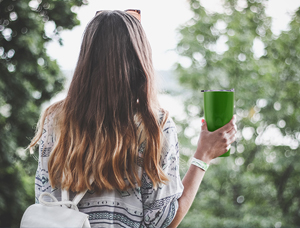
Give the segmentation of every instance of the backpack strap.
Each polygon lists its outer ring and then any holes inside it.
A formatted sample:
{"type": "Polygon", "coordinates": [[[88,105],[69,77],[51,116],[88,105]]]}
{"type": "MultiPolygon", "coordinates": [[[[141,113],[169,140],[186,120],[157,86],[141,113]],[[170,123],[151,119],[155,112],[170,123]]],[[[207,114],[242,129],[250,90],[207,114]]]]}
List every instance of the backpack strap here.
{"type": "Polygon", "coordinates": [[[61,189],[61,201],[69,201],[69,191],[67,191],[63,189],[61,189]]]}
{"type": "MultiPolygon", "coordinates": [[[[61,189],[61,201],[69,201],[69,191],[67,191],[63,189],[61,189]]],[[[62,177],[63,181],[65,179],[65,175],[63,172],[63,179],[62,177]]]]}
{"type": "Polygon", "coordinates": [[[41,205],[42,204],[46,206],[60,206],[67,207],[73,209],[77,211],[79,211],[79,210],[76,204],[75,204],[71,201],[58,201],[54,196],[47,192],[43,192],[39,197],[39,201],[41,205]],[[53,200],[49,202],[43,199],[46,196],[51,198],[53,200]]]}
{"type": "MultiPolygon", "coordinates": [[[[84,196],[88,190],[87,188],[86,190],[77,194],[76,195],[73,199],[73,201],[72,199],[73,204],[77,205],[84,196]]],[[[91,176],[89,182],[90,185],[94,182],[94,178],[95,177],[91,176]]]]}
{"type": "MultiPolygon", "coordinates": [[[[85,191],[81,192],[76,194],[72,201],[72,205],[77,205],[84,196],[88,190],[87,188],[85,191]]],[[[65,190],[66,189],[61,189],[61,200],[64,201],[69,201],[69,191],[65,190]]],[[[94,178],[95,177],[91,176],[89,181],[90,185],[94,182],[94,178]]],[[[70,207],[69,205],[68,207],[70,207]]]]}

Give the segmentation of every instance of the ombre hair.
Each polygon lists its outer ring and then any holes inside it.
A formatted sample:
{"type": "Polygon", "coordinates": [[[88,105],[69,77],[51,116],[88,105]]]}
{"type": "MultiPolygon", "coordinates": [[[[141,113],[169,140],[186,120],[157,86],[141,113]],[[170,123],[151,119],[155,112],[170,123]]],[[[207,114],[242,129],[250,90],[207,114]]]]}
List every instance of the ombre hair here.
{"type": "Polygon", "coordinates": [[[158,104],[154,69],[153,69],[151,48],[140,22],[130,14],[120,11],[103,11],[92,19],[86,27],[77,64],[68,93],[65,99],[50,106],[41,115],[37,128],[37,132],[29,146],[31,150],[39,141],[42,135],[44,123],[53,116],[54,129],[56,140],[48,162],[49,179],[52,187],[57,186],[77,192],[92,188],[88,181],[91,176],[95,178],[94,185],[97,190],[106,190],[117,189],[124,190],[137,185],[141,187],[141,178],[139,174],[137,165],[139,142],[138,138],[141,131],[146,142],[142,166],[155,187],[160,183],[166,183],[168,179],[160,165],[160,156],[162,144],[162,128],[167,118],[168,114],[160,108],[158,104]],[[164,112],[163,120],[159,121],[158,112],[164,112]],[[138,129],[137,122],[142,124],[138,129]]]}

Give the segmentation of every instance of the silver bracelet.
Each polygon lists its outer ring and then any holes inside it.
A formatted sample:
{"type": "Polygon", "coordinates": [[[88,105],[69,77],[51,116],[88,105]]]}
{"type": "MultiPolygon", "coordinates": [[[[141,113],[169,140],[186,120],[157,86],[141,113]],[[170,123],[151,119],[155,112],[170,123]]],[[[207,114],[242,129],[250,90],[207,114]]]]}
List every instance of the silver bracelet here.
{"type": "Polygon", "coordinates": [[[209,165],[203,161],[195,158],[193,156],[191,164],[195,165],[196,166],[205,171],[208,169],[209,165]]]}

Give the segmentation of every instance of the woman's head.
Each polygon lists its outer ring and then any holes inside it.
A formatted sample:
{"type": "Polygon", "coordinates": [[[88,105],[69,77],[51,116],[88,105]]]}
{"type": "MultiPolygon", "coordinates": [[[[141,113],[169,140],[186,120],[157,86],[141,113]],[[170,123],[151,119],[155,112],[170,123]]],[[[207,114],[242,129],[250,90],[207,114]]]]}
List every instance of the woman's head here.
{"type": "Polygon", "coordinates": [[[92,19],[85,30],[77,67],[72,84],[75,86],[86,86],[81,89],[84,95],[88,94],[94,98],[99,97],[108,100],[102,102],[110,102],[111,106],[109,112],[114,112],[121,113],[119,110],[130,104],[134,110],[137,104],[137,100],[141,101],[140,103],[148,104],[150,101],[153,105],[157,105],[152,58],[151,48],[145,34],[140,22],[136,18],[129,14],[121,11],[103,11],[92,19]]]}
{"type": "Polygon", "coordinates": [[[55,130],[57,139],[49,160],[48,166],[50,179],[52,186],[60,184],[65,188],[77,191],[81,191],[91,187],[88,182],[90,176],[94,175],[97,189],[125,189],[138,183],[140,185],[141,181],[137,171],[138,149],[138,134],[136,120],[141,121],[143,128],[142,132],[146,140],[143,167],[155,186],[160,182],[165,182],[167,178],[159,165],[161,146],[161,131],[157,116],[159,107],[155,88],[154,75],[150,46],[140,22],[130,14],[120,11],[103,11],[92,19],[86,28],[83,39],[77,65],[66,99],[49,107],[41,118],[39,130],[29,146],[34,146],[41,136],[45,118],[55,112],[55,130]],[[66,180],[62,180],[63,172],[66,180]],[[123,181],[125,176],[128,182],[123,181]]]}

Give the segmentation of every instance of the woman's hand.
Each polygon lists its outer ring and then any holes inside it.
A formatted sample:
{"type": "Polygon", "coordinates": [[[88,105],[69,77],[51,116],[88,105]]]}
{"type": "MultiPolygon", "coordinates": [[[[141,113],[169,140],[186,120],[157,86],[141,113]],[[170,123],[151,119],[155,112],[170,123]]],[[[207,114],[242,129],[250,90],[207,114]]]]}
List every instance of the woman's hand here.
{"type": "MultiPolygon", "coordinates": [[[[236,124],[236,116],[233,116],[232,120],[227,124],[221,128],[213,132],[209,132],[207,128],[207,123],[204,121],[202,124],[200,137],[199,138],[197,150],[194,157],[203,161],[208,164],[213,159],[225,153],[229,148],[230,144],[236,140],[236,135],[237,129],[236,124]]],[[[178,201],[178,210],[175,217],[169,227],[177,227],[181,221],[188,211],[194,199],[205,173],[205,171],[193,165],[191,165],[186,174],[182,182],[184,186],[184,190],[181,196],[178,201]]]]}
{"type": "Polygon", "coordinates": [[[230,147],[230,144],[234,142],[236,139],[237,126],[236,125],[236,116],[234,115],[230,122],[222,127],[213,132],[208,131],[206,121],[203,120],[200,137],[199,137],[197,149],[195,154],[194,157],[203,161],[207,163],[207,164],[213,159],[227,152],[230,147]]]}

